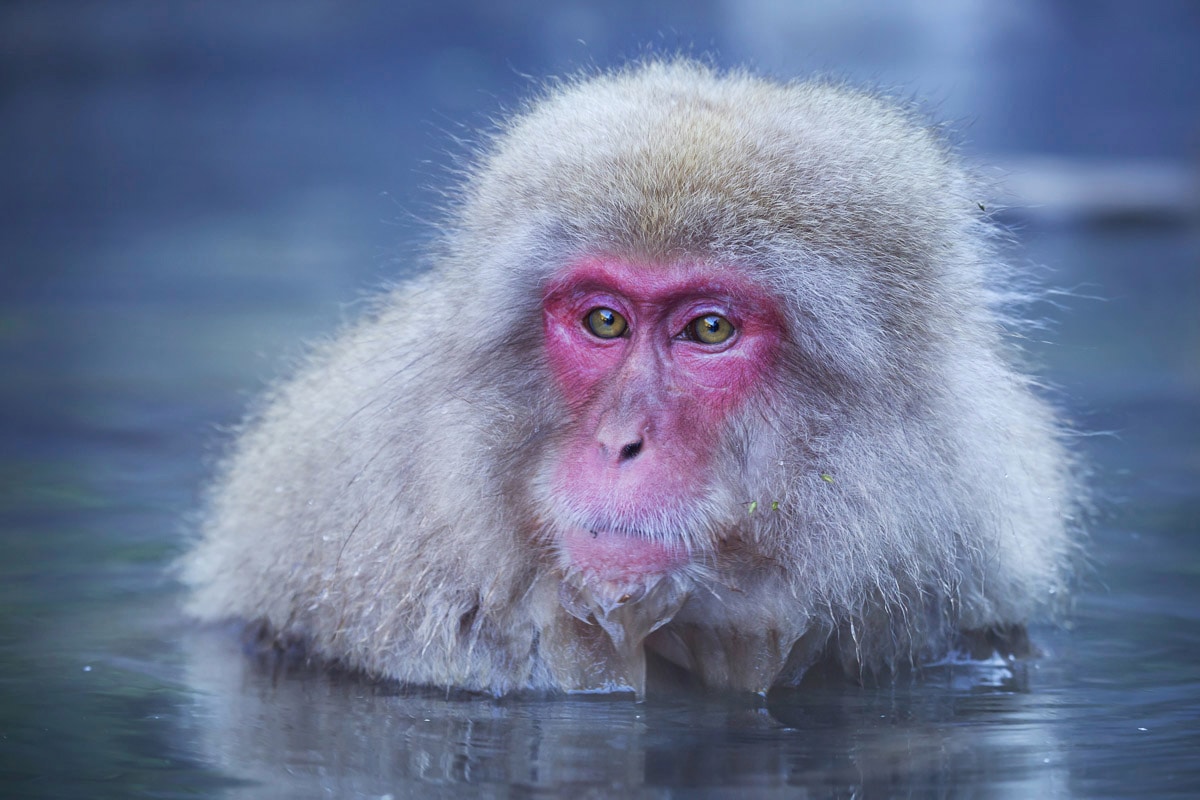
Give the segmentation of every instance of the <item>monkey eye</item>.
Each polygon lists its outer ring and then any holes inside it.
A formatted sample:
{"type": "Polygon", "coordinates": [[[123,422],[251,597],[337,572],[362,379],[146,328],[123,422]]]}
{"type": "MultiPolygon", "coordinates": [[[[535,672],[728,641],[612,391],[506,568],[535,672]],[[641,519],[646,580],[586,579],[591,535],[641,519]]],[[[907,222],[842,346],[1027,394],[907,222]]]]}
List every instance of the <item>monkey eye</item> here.
{"type": "Polygon", "coordinates": [[[715,314],[710,314],[696,318],[687,325],[684,332],[687,338],[706,344],[718,344],[723,343],[731,337],[735,330],[731,322],[723,316],[715,314]]]}
{"type": "Polygon", "coordinates": [[[624,317],[612,309],[601,307],[590,311],[585,319],[586,326],[596,336],[602,339],[610,339],[620,337],[627,329],[628,325],[624,317]]]}

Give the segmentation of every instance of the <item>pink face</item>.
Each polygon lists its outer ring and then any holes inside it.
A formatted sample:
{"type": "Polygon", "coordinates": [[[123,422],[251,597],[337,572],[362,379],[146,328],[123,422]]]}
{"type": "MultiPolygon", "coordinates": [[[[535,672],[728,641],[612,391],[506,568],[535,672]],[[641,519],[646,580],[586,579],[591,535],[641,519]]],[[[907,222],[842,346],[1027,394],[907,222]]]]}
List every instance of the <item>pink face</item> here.
{"type": "Polygon", "coordinates": [[[730,416],[751,396],[770,371],[782,336],[779,310],[771,297],[740,271],[707,267],[642,265],[613,260],[591,260],[569,267],[548,286],[543,300],[546,349],[556,381],[575,418],[571,433],[553,470],[551,491],[557,506],[572,517],[560,543],[572,566],[607,580],[625,581],[650,574],[663,574],[688,561],[686,542],[670,521],[689,519],[709,488],[710,466],[730,416]]]}

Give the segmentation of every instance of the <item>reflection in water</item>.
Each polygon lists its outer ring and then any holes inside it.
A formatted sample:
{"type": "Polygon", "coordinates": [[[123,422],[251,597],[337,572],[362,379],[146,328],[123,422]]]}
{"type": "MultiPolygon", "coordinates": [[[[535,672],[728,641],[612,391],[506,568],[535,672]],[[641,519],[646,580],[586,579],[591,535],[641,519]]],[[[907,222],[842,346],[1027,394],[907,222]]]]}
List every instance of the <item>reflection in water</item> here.
{"type": "Polygon", "coordinates": [[[1046,797],[1063,794],[1066,764],[1052,724],[1037,707],[1041,700],[1025,691],[1027,668],[949,666],[933,670],[923,681],[871,689],[835,684],[772,693],[765,701],[755,695],[682,695],[635,704],[630,697],[494,698],[416,690],[246,658],[229,631],[205,630],[185,637],[185,680],[195,693],[196,741],[188,743],[224,773],[245,782],[232,796],[289,798],[325,793],[331,796],[427,796],[469,786],[564,791],[593,789],[662,797],[679,788],[759,790],[765,796],[792,796],[800,786],[819,796],[867,796],[950,791],[983,783],[1001,790],[997,796],[1046,797]],[[999,674],[1007,676],[1000,686],[981,686],[999,674]]]}

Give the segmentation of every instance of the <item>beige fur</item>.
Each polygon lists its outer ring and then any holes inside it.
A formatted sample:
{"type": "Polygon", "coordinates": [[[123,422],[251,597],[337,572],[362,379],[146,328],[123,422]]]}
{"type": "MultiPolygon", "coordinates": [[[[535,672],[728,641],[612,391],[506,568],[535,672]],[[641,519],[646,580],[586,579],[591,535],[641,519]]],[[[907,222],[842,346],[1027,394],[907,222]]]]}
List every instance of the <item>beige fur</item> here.
{"type": "Polygon", "coordinates": [[[503,126],[461,188],[430,272],[380,298],[377,310],[314,352],[297,375],[273,390],[239,436],[215,485],[201,538],[183,563],[192,612],[201,619],[261,621],[279,639],[301,639],[318,658],[399,681],[488,691],[644,688],[643,631],[622,651],[602,626],[580,622],[563,609],[544,478],[567,419],[541,353],[540,289],[559,266],[586,255],[741,266],[773,290],[789,315],[783,374],[728,431],[719,459],[722,489],[698,514],[703,566],[680,578],[669,597],[683,607],[644,646],[707,685],[760,691],[798,678],[818,659],[831,656],[853,674],[924,661],[982,635],[1012,633],[1064,597],[1073,550],[1074,485],[1056,420],[1013,364],[1016,354],[1006,335],[1013,278],[994,250],[976,189],[940,140],[906,111],[867,94],[828,84],[783,84],[681,62],[652,63],[555,87],[503,126]]]}

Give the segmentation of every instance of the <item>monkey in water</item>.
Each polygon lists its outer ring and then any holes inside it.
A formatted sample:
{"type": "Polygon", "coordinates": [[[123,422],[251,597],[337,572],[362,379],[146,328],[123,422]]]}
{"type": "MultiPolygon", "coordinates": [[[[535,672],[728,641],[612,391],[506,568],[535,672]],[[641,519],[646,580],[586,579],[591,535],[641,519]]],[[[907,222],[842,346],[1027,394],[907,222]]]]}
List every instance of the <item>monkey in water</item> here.
{"type": "Polygon", "coordinates": [[[1018,646],[1027,622],[1054,609],[1069,583],[1078,492],[1060,424],[1015,363],[1012,278],[968,175],[942,141],[908,111],[865,93],[826,83],[781,83],[679,60],[646,63],[556,86],[501,126],[459,188],[428,272],[382,295],[372,313],[314,350],[297,374],[274,388],[239,434],[212,491],[200,538],[182,563],[191,613],[204,620],[242,619],[275,643],[298,642],[322,662],[407,683],[487,691],[646,691],[647,678],[753,692],[796,683],[815,664],[857,675],[887,674],[952,652],[1018,646]]]}

